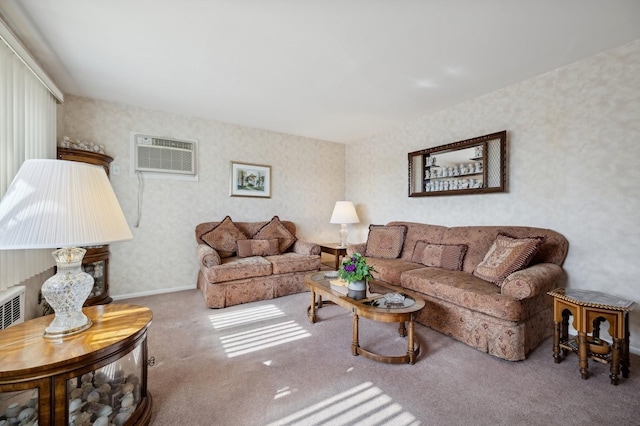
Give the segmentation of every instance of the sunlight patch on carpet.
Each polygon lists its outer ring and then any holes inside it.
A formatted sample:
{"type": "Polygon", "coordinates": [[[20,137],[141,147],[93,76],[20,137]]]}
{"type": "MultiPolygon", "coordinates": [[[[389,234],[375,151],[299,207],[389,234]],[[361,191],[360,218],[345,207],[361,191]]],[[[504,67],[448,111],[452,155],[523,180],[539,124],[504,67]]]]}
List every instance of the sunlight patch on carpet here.
{"type": "Polygon", "coordinates": [[[268,326],[253,329],[220,337],[220,340],[226,353],[229,358],[257,351],[263,349],[280,345],[311,336],[308,332],[294,320],[268,326]]]}
{"type": "Polygon", "coordinates": [[[209,317],[214,329],[219,330],[238,326],[251,323],[263,321],[267,319],[275,318],[285,316],[284,312],[273,304],[269,304],[269,305],[239,309],[228,312],[223,311],[218,313],[212,314],[209,317]]]}
{"type": "Polygon", "coordinates": [[[387,424],[402,426],[418,425],[419,423],[413,415],[403,409],[401,405],[395,402],[379,388],[371,382],[365,382],[346,391],[333,396],[299,411],[268,425],[269,426],[302,425],[306,426],[330,424],[338,426],[343,425],[358,425],[367,426],[387,424]]]}

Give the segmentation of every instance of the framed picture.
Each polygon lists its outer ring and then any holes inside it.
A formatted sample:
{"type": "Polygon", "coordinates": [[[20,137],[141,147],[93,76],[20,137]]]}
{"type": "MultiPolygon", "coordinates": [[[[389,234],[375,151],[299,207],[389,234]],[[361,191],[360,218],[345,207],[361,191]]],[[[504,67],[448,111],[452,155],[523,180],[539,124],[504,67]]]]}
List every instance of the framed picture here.
{"type": "Polygon", "coordinates": [[[271,198],[271,166],[235,162],[231,162],[230,196],[256,197],[271,198]]]}

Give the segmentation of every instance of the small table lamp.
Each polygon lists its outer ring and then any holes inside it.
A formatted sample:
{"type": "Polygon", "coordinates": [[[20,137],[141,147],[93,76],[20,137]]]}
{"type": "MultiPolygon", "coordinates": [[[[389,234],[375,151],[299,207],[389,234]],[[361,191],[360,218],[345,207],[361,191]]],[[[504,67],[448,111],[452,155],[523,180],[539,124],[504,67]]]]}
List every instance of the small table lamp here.
{"type": "Polygon", "coordinates": [[[352,202],[348,201],[337,201],[334,208],[330,221],[333,224],[340,224],[341,228],[339,232],[340,236],[340,247],[344,249],[348,245],[347,241],[348,233],[347,224],[360,223],[354,206],[352,202]]]}
{"type": "Polygon", "coordinates": [[[103,168],[85,163],[59,160],[27,160],[22,165],[6,193],[0,202],[0,250],[59,248],[52,253],[57,263],[57,273],[43,284],[41,292],[55,313],[54,319],[45,330],[45,338],[59,338],[80,332],[90,327],[92,322],[82,313],[82,308],[93,287],[93,277],[81,270],[82,259],[86,250],[77,246],[94,246],[132,239],[132,235],[111,185],[103,168]]]}

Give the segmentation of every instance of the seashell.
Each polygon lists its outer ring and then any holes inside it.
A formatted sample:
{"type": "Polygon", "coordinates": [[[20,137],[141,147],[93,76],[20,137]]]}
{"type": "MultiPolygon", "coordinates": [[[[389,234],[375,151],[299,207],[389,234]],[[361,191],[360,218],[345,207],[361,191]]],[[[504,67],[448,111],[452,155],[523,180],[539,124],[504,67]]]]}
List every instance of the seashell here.
{"type": "Polygon", "coordinates": [[[109,421],[108,417],[104,416],[100,416],[93,422],[93,426],[107,426],[109,425],[109,421]]]}
{"type": "Polygon", "coordinates": [[[90,382],[86,382],[82,383],[81,388],[81,389],[85,390],[90,389],[89,392],[94,389],[93,384],[93,383],[89,381],[90,382]]]}
{"type": "Polygon", "coordinates": [[[38,402],[38,395],[32,395],[27,403],[27,406],[30,407],[34,408],[37,406],[38,402]]]}
{"type": "Polygon", "coordinates": [[[121,406],[127,408],[125,407],[129,407],[133,404],[134,400],[133,395],[130,393],[124,395],[121,401],[121,406]]]}
{"type": "Polygon", "coordinates": [[[71,400],[82,397],[83,391],[81,388],[76,388],[72,390],[69,397],[71,400]]]}
{"type": "Polygon", "coordinates": [[[35,413],[35,409],[30,407],[23,409],[20,413],[19,412],[18,419],[22,422],[23,422],[30,419],[35,413]]]}
{"type": "Polygon", "coordinates": [[[87,396],[86,401],[91,403],[96,402],[98,402],[100,398],[100,394],[95,390],[92,390],[87,396]]]}
{"type": "Polygon", "coordinates": [[[128,418],[129,418],[131,414],[129,413],[118,413],[113,420],[113,423],[117,426],[123,426],[126,422],[128,418]]]}
{"type": "Polygon", "coordinates": [[[127,377],[127,382],[129,382],[135,385],[139,384],[139,377],[134,374],[129,374],[127,377]]]}
{"type": "Polygon", "coordinates": [[[122,389],[121,389],[124,394],[131,393],[134,389],[134,384],[129,382],[122,385],[122,389]]]}
{"type": "Polygon", "coordinates": [[[86,373],[81,376],[81,382],[85,383],[86,382],[90,382],[93,378],[93,374],[91,373],[86,373]]]}
{"type": "Polygon", "coordinates": [[[17,403],[11,403],[7,408],[5,412],[6,417],[9,418],[13,418],[17,417],[21,410],[21,406],[17,403]]]}
{"type": "Polygon", "coordinates": [[[79,398],[75,398],[69,402],[69,412],[72,413],[78,410],[84,406],[84,402],[79,398]]]}
{"type": "Polygon", "coordinates": [[[106,417],[110,415],[113,411],[112,407],[108,405],[103,405],[96,413],[97,416],[100,417],[106,417]]]}
{"type": "Polygon", "coordinates": [[[108,377],[105,373],[99,372],[95,373],[94,382],[98,386],[108,382],[109,378],[108,377]]]}
{"type": "Polygon", "coordinates": [[[108,383],[104,383],[96,390],[100,393],[108,393],[111,391],[111,387],[108,383]]]}

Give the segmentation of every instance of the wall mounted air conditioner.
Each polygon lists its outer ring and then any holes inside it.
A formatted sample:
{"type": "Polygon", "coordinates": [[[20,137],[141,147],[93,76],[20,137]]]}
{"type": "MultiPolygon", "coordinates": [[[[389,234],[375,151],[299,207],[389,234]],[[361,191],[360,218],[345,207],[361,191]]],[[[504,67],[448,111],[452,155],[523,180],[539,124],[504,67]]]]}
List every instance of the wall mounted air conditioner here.
{"type": "Polygon", "coordinates": [[[24,322],[25,298],[25,286],[14,286],[0,292],[0,329],[4,329],[12,325],[24,322]]]}
{"type": "Polygon", "coordinates": [[[132,165],[131,170],[134,177],[139,171],[149,177],[156,178],[197,180],[197,141],[184,140],[131,132],[131,155],[132,165]]]}

